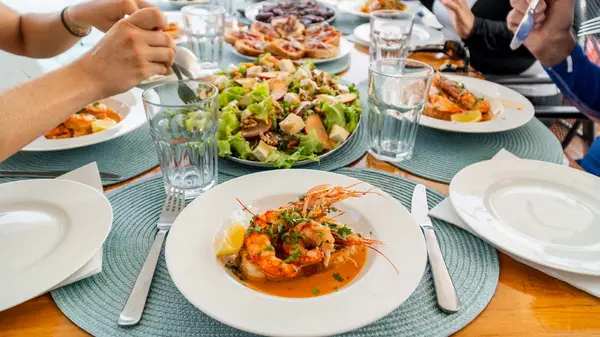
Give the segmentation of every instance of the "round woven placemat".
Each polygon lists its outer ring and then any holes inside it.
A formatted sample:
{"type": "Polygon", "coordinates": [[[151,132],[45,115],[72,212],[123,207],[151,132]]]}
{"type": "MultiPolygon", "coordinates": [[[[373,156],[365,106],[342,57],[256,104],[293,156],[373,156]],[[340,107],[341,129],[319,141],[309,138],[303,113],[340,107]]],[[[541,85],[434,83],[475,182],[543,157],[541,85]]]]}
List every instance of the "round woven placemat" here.
{"type": "MultiPolygon", "coordinates": [[[[59,151],[39,152],[19,152],[0,164],[0,170],[37,172],[52,171],[70,171],[95,161],[98,165],[100,172],[106,172],[118,174],[123,178],[118,181],[102,181],[105,186],[129,179],[158,166],[158,159],[147,124],[128,134],[106,142],[76,149],[59,151]]],[[[0,179],[0,183],[9,181],[17,179],[0,179]]]]}
{"type": "MultiPolygon", "coordinates": [[[[344,167],[358,160],[365,153],[368,146],[367,132],[363,126],[358,126],[360,127],[356,130],[357,134],[352,137],[345,145],[334,153],[317,162],[302,165],[292,168],[307,169],[311,169],[329,171],[344,167]]],[[[236,177],[261,171],[275,169],[274,167],[257,167],[241,164],[225,158],[219,158],[218,166],[219,172],[227,175],[236,177]]]]}
{"type": "Polygon", "coordinates": [[[391,164],[418,176],[448,184],[454,176],[465,167],[481,161],[489,160],[503,148],[520,158],[544,161],[561,164],[564,156],[560,142],[540,121],[534,118],[524,126],[510,131],[488,134],[472,134],[447,132],[421,126],[419,128],[412,158],[406,161],[391,164]]]}
{"type": "MultiPolygon", "coordinates": [[[[93,335],[102,337],[129,336],[205,336],[238,337],[252,335],[219,323],[192,306],[179,292],[169,277],[164,257],[161,253],[144,314],[140,324],[131,328],[119,328],[116,322],[123,307],[156,233],[155,225],[164,199],[163,180],[157,177],[126,186],[108,195],[114,210],[113,228],[104,246],[103,271],[97,275],[53,291],[52,296],[63,313],[76,324],[93,335]]],[[[344,335],[351,337],[414,336],[447,336],[462,328],[476,317],[485,307],[493,295],[498,281],[499,267],[495,250],[479,239],[449,224],[433,219],[442,251],[462,305],[461,312],[451,315],[441,312],[437,305],[431,274],[428,267],[419,286],[409,299],[391,314],[371,325],[344,335]]],[[[397,176],[371,170],[342,169],[337,172],[361,179],[371,181],[402,202],[405,206],[409,205],[414,184],[397,176]]],[[[442,201],[445,196],[433,191],[428,191],[430,208],[442,201]]],[[[232,177],[220,176],[219,181],[224,182],[232,177]]]]}

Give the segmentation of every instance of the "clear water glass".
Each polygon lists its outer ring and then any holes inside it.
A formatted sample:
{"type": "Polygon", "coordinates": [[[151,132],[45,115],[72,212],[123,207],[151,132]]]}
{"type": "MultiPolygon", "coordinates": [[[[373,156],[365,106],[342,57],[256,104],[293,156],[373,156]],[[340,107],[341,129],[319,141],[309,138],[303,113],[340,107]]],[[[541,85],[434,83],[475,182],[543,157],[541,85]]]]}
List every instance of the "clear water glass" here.
{"type": "Polygon", "coordinates": [[[188,47],[197,57],[202,68],[209,69],[218,68],[222,57],[224,36],[226,10],[222,6],[210,5],[193,5],[184,7],[181,11],[183,17],[184,29],[188,47]]]}
{"type": "Polygon", "coordinates": [[[236,0],[212,0],[210,3],[214,5],[220,6],[224,8],[225,10],[225,21],[228,22],[237,21],[236,18],[236,14],[235,12],[236,8],[235,4],[236,0]]]}
{"type": "Polygon", "coordinates": [[[385,58],[406,58],[410,50],[410,42],[415,16],[398,10],[379,10],[371,13],[370,20],[370,62],[385,58]]]}
{"type": "Polygon", "coordinates": [[[147,89],[142,95],[147,118],[150,126],[150,132],[155,144],[166,189],[173,187],[184,189],[186,198],[194,198],[216,185],[218,176],[218,166],[217,162],[218,148],[217,142],[218,106],[218,89],[210,83],[192,80],[160,83],[147,89]],[[178,94],[178,83],[184,83],[194,90],[198,96],[197,102],[187,104],[182,101],[178,94]]]}
{"type": "Polygon", "coordinates": [[[368,90],[369,110],[368,121],[370,148],[369,152],[378,159],[393,162],[398,162],[410,159],[413,153],[420,117],[426,102],[434,72],[433,68],[422,62],[401,58],[389,58],[371,62],[369,68],[369,86],[368,90]]]}

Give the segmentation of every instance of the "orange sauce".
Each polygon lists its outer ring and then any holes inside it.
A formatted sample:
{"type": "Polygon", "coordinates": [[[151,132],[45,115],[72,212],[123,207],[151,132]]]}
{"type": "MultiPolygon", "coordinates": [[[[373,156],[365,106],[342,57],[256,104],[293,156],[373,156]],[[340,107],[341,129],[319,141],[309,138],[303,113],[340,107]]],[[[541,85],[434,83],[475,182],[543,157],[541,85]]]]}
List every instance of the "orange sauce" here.
{"type": "Polygon", "coordinates": [[[288,281],[280,282],[276,282],[268,281],[264,282],[256,281],[244,281],[243,283],[250,288],[263,293],[276,296],[292,298],[305,298],[319,296],[331,293],[336,291],[351,283],[356,276],[360,273],[366,261],[367,252],[365,247],[358,247],[357,251],[351,258],[358,264],[356,265],[349,261],[338,267],[317,274],[288,281]]]}

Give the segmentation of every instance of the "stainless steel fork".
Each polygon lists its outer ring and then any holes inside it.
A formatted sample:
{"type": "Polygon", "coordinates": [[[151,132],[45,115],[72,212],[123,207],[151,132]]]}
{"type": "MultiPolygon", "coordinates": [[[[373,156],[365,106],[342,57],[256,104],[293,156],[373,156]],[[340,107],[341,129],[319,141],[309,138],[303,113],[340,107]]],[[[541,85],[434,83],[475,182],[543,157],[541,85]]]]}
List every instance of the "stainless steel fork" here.
{"type": "Polygon", "coordinates": [[[119,326],[132,326],[138,324],[142,316],[153,277],[165,237],[179,213],[185,208],[185,202],[184,191],[176,188],[171,188],[167,194],[157,225],[158,231],[144,264],[141,269],[124,308],[119,317],[118,322],[119,326]]]}

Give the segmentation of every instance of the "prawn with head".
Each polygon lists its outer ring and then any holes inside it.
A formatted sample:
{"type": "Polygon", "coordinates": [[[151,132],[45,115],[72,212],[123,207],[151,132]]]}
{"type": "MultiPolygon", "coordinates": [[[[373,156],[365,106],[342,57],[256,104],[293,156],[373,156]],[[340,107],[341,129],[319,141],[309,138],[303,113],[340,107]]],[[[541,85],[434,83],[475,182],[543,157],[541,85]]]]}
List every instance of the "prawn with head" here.
{"type": "Polygon", "coordinates": [[[365,239],[356,234],[346,235],[340,234],[344,227],[336,228],[335,234],[329,224],[334,223],[330,218],[326,218],[327,214],[336,210],[333,204],[352,197],[361,197],[368,194],[379,194],[371,190],[365,191],[359,191],[351,189],[358,184],[354,184],[346,187],[326,185],[319,185],[312,188],[296,200],[282,207],[256,215],[238,200],[242,207],[253,216],[248,229],[243,248],[240,255],[242,259],[240,267],[245,276],[252,280],[281,280],[292,279],[300,275],[300,271],[303,266],[321,264],[327,269],[332,256],[336,251],[336,245],[348,246],[361,245],[369,247],[380,253],[371,246],[382,242],[365,239]],[[322,224],[323,220],[331,221],[328,225],[322,224]]]}

